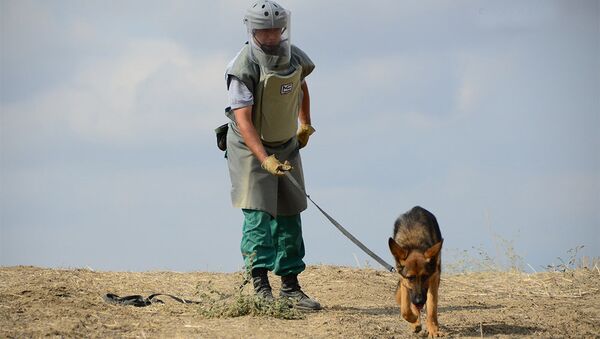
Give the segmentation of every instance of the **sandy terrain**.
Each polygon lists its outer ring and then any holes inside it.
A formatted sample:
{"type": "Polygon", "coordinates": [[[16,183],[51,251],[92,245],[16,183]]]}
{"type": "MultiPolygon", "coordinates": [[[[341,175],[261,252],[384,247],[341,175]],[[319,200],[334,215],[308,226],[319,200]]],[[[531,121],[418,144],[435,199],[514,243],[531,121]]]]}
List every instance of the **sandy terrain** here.
{"type": "MultiPolygon", "coordinates": [[[[199,305],[181,304],[166,298],[160,298],[166,303],[140,307],[107,304],[102,297],[108,292],[122,295],[141,294],[145,296],[158,292],[174,294],[190,299],[201,299],[206,287],[231,296],[243,280],[241,273],[111,272],[97,272],[84,269],[62,270],[31,267],[0,267],[0,338],[53,336],[62,337],[212,337],[303,337],[410,338],[419,337],[409,333],[408,324],[401,318],[393,297],[397,281],[397,274],[371,269],[358,269],[329,266],[310,266],[300,277],[304,290],[323,304],[324,310],[314,313],[303,313],[303,320],[284,320],[266,316],[247,316],[211,319],[199,311],[199,305]]],[[[442,276],[439,316],[441,330],[450,337],[553,338],[600,338],[600,270],[591,270],[582,269],[560,273],[474,273],[442,276]]],[[[277,279],[272,278],[274,288],[280,287],[277,279]]],[[[251,292],[248,284],[243,293],[251,292]]]]}

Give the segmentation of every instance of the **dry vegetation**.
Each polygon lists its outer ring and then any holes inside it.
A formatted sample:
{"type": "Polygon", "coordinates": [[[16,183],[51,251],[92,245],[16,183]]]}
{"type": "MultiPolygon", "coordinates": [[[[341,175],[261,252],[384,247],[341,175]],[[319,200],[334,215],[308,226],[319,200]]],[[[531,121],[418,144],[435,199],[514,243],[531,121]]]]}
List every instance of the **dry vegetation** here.
{"type": "MultiPolygon", "coordinates": [[[[100,272],[83,269],[62,270],[31,267],[0,267],[0,338],[49,336],[68,337],[347,337],[415,338],[408,331],[408,325],[401,319],[393,298],[397,278],[395,274],[373,269],[358,269],[330,266],[311,266],[300,276],[304,289],[322,303],[326,309],[315,313],[291,313],[294,320],[285,320],[277,310],[250,309],[246,312],[227,313],[251,305],[249,284],[239,293],[238,287],[243,280],[241,273],[206,273],[146,272],[142,273],[100,272]],[[166,303],[140,307],[107,304],[102,297],[109,292],[124,295],[163,292],[203,301],[202,306],[181,304],[166,298],[160,298],[166,303]]],[[[600,270],[596,267],[528,274],[520,272],[486,272],[443,275],[442,281],[439,319],[444,332],[451,337],[488,337],[523,338],[527,337],[560,338],[567,337],[580,338],[600,337],[600,270]]],[[[278,280],[272,279],[275,290],[279,287],[278,280]]]]}

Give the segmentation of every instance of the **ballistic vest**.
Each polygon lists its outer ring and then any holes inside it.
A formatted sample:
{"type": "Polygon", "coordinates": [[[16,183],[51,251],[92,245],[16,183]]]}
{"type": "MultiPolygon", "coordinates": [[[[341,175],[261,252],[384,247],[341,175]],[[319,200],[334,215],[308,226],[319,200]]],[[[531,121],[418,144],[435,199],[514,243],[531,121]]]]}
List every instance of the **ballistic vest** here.
{"type": "Polygon", "coordinates": [[[303,78],[311,72],[314,67],[311,60],[297,48],[293,48],[298,53],[293,53],[288,74],[284,75],[267,71],[249,59],[248,54],[248,44],[238,54],[226,73],[235,76],[242,81],[253,94],[254,100],[252,121],[259,136],[264,143],[270,145],[276,145],[286,142],[295,135],[298,127],[298,114],[302,100],[301,82],[303,78]]]}

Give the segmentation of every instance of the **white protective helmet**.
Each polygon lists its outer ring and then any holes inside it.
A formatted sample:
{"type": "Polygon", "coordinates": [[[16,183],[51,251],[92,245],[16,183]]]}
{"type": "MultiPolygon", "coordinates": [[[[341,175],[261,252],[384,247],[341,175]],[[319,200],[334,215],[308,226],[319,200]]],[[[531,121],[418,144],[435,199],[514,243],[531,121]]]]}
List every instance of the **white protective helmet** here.
{"type": "Polygon", "coordinates": [[[270,70],[277,71],[287,69],[290,61],[291,53],[290,30],[290,19],[291,13],[280,5],[273,1],[267,0],[262,0],[254,3],[246,12],[244,18],[244,22],[247,28],[249,44],[250,44],[250,55],[253,61],[270,70]]]}

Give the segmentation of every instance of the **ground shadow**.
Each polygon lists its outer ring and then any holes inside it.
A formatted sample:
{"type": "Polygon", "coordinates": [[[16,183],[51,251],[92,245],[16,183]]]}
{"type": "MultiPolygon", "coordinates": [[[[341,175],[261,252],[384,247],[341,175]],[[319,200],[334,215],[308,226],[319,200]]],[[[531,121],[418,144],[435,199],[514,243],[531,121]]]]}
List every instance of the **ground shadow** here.
{"type": "MultiPolygon", "coordinates": [[[[330,307],[326,307],[326,310],[335,311],[340,311],[352,313],[356,313],[372,315],[400,315],[400,307],[354,307],[335,305],[330,307]]],[[[502,306],[496,305],[466,305],[462,306],[455,306],[439,307],[437,312],[443,312],[462,311],[460,310],[469,311],[486,310],[503,308],[502,306]]]]}
{"type": "Polygon", "coordinates": [[[503,307],[500,305],[460,305],[458,306],[444,306],[438,307],[438,311],[441,312],[464,311],[481,310],[499,309],[503,307]]]}
{"type": "Polygon", "coordinates": [[[476,335],[479,336],[483,334],[483,336],[498,335],[532,335],[541,331],[540,328],[532,326],[524,326],[502,323],[485,323],[472,326],[462,327],[443,326],[448,335],[464,336],[472,336],[476,335]]]}
{"type": "Polygon", "coordinates": [[[357,313],[369,315],[399,315],[399,308],[397,307],[365,307],[364,308],[343,306],[335,305],[336,306],[327,307],[326,310],[333,311],[339,311],[353,313],[357,313]]]}

